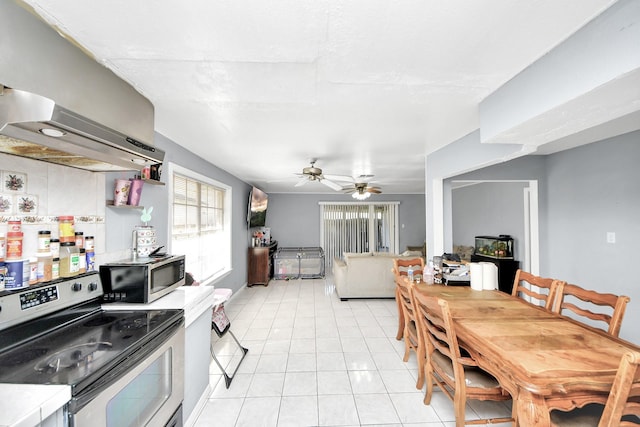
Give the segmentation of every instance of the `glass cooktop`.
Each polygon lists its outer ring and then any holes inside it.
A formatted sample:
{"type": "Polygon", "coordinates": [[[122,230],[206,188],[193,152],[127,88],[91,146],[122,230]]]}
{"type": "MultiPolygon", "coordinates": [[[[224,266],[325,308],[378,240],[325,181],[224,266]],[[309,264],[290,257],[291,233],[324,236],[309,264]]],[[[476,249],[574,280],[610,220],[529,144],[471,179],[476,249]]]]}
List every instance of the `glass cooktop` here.
{"type": "MultiPolygon", "coordinates": [[[[102,375],[131,354],[143,347],[145,343],[160,335],[183,317],[183,310],[113,311],[98,311],[71,321],[72,316],[67,313],[58,315],[57,320],[66,324],[52,331],[39,330],[37,320],[0,333],[0,342],[8,349],[7,343],[23,342],[7,350],[0,349],[0,383],[52,384],[62,384],[75,385],[90,378],[102,375]]],[[[55,316],[46,323],[53,324],[55,316]]]]}

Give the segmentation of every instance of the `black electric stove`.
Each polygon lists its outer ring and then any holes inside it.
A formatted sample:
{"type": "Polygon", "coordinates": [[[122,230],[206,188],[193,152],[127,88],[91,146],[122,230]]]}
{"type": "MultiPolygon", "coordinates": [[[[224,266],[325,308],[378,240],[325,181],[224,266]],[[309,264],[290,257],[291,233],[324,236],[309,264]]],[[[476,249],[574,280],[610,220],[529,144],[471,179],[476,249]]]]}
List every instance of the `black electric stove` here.
{"type": "Polygon", "coordinates": [[[69,385],[75,406],[74,410],[78,410],[93,398],[98,388],[105,387],[122,376],[138,362],[142,360],[184,324],[183,310],[128,310],[106,311],[101,308],[102,287],[96,271],[72,279],[46,283],[36,286],[0,293],[0,383],[29,384],[58,384],[69,385]]]}

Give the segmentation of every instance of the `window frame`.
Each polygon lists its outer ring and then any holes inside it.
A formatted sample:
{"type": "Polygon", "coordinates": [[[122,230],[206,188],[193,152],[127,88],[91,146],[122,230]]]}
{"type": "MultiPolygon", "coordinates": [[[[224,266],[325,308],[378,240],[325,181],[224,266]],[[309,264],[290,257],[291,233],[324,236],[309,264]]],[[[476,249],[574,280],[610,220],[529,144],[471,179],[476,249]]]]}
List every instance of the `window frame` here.
{"type": "Polygon", "coordinates": [[[223,238],[226,243],[226,253],[224,261],[224,268],[211,276],[200,280],[200,285],[211,285],[228,275],[232,272],[232,265],[231,261],[232,249],[232,223],[231,219],[233,214],[232,197],[232,187],[222,182],[189,169],[172,162],[167,163],[168,179],[167,177],[168,197],[168,227],[167,232],[168,240],[167,244],[169,253],[173,253],[173,232],[174,208],[173,204],[174,198],[174,175],[178,174],[199,182],[222,189],[225,193],[223,201],[224,205],[223,214],[223,238]]]}

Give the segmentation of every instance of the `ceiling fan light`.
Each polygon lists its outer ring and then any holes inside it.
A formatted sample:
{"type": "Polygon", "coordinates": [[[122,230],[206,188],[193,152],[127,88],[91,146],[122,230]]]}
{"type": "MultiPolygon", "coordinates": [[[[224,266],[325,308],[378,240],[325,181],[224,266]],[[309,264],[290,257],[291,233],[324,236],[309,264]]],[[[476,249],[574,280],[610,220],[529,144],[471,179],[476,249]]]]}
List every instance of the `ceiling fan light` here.
{"type": "Polygon", "coordinates": [[[367,192],[359,193],[361,192],[356,192],[352,194],[352,196],[353,198],[359,200],[365,200],[371,196],[371,194],[367,192]]]}

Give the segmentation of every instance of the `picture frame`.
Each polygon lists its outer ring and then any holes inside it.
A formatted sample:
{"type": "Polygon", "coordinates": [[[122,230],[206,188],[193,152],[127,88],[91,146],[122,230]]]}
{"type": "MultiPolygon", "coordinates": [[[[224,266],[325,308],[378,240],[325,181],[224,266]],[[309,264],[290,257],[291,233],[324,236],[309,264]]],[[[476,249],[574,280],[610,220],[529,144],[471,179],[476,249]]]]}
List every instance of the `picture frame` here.
{"type": "Polygon", "coordinates": [[[2,186],[1,190],[4,192],[17,193],[25,193],[27,188],[27,175],[23,173],[18,172],[6,171],[2,171],[2,186]]]}
{"type": "Polygon", "coordinates": [[[28,214],[32,215],[37,214],[38,209],[39,205],[38,200],[38,196],[27,194],[22,195],[15,195],[14,205],[17,213],[22,214],[28,214]]]}
{"type": "Polygon", "coordinates": [[[14,213],[14,198],[12,194],[4,193],[0,193],[0,215],[10,215],[14,213]]]}

